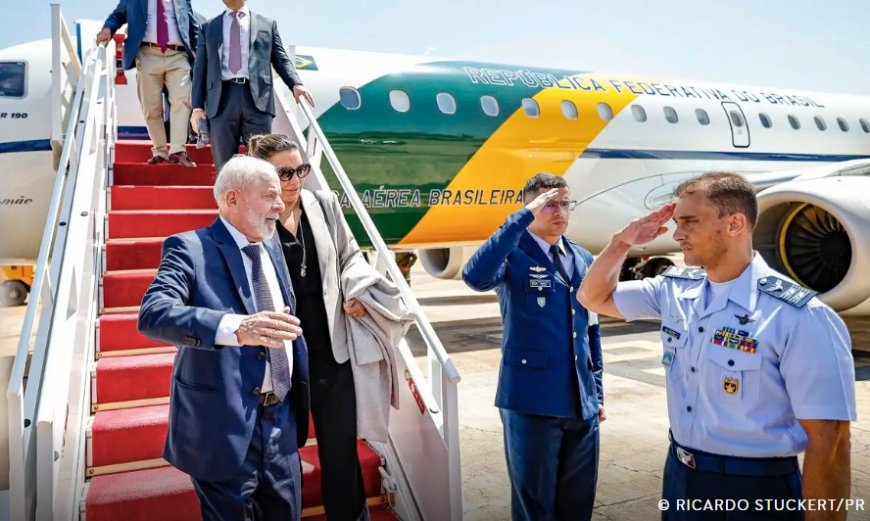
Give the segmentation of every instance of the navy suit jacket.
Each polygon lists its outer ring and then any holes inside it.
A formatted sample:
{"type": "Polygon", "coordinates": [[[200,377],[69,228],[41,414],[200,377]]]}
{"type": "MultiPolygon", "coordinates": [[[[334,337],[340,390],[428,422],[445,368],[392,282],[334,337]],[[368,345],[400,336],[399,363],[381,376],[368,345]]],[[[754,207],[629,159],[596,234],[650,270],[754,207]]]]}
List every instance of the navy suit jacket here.
{"type": "MultiPolygon", "coordinates": [[[[124,47],[124,68],[128,70],[135,66],[135,59],[145,35],[148,16],[148,0],[120,0],[116,8],[108,17],[104,23],[104,27],[109,28],[113,35],[125,24],[128,24],[127,37],[124,47]]],[[[193,52],[197,45],[197,36],[199,29],[199,25],[192,9],[190,0],[173,0],[177,28],[188,56],[189,61],[193,63],[193,52]]]]}
{"type": "MultiPolygon", "coordinates": [[[[290,89],[302,83],[281,41],[276,22],[250,10],[250,32],[248,74],[250,80],[248,84],[256,107],[260,111],[274,116],[274,99],[272,85],[272,66],[290,89]]],[[[223,19],[225,10],[219,15],[204,24],[198,42],[193,71],[193,82],[191,100],[193,108],[205,109],[209,118],[216,117],[219,108],[222,88],[221,62],[221,51],[228,52],[229,46],[223,43],[223,19]]]]}
{"type": "MultiPolygon", "coordinates": [[[[232,478],[241,467],[249,446],[257,415],[258,399],[265,372],[265,347],[226,347],[214,344],[219,322],[225,313],[252,314],[256,312],[255,301],[239,249],[225,225],[218,219],[210,227],[171,236],[164,243],[161,263],[156,277],[144,295],[139,316],[139,331],[150,338],[179,346],[171,380],[169,424],[164,456],[169,462],[184,472],[203,480],[220,481],[232,478]]],[[[281,438],[279,450],[291,455],[307,440],[309,400],[308,381],[308,358],[304,340],[301,336],[293,344],[293,371],[290,398],[295,415],[296,430],[281,438]]],[[[279,279],[285,301],[294,310],[295,302],[282,251],[277,241],[265,241],[266,246],[279,279]]]]}
{"type": "Polygon", "coordinates": [[[494,289],[498,295],[504,324],[503,349],[496,400],[497,407],[524,413],[560,417],[589,419],[598,414],[598,405],[603,403],[604,396],[602,383],[603,361],[598,325],[589,326],[587,312],[576,299],[578,288],[592,260],[591,254],[574,243],[563,238],[566,249],[573,256],[574,268],[570,281],[564,281],[549,258],[526,229],[535,218],[530,210],[523,208],[508,217],[507,221],[476,251],[463,270],[463,278],[470,287],[479,291],[494,289]]]}

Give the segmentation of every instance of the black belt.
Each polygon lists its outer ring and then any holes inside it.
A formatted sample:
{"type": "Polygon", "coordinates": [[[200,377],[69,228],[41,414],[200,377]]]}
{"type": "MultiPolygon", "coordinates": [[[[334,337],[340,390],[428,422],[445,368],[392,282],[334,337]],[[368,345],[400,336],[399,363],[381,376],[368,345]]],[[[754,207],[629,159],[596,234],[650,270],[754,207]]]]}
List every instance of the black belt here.
{"type": "Polygon", "coordinates": [[[223,83],[241,84],[245,84],[249,82],[249,78],[230,78],[232,79],[223,80],[223,83]]]}
{"type": "MultiPolygon", "coordinates": [[[[178,51],[186,51],[186,48],[182,45],[170,44],[166,44],[166,49],[178,51]]],[[[161,47],[158,43],[148,42],[143,41],[140,45],[140,47],[147,47],[156,48],[160,49],[161,47]]]]}
{"type": "Polygon", "coordinates": [[[271,392],[262,393],[259,395],[258,404],[265,406],[269,406],[277,404],[280,401],[275,394],[271,392]]]}
{"type": "Polygon", "coordinates": [[[669,432],[671,440],[671,450],[678,461],[691,469],[730,475],[765,477],[791,475],[799,470],[797,457],[748,458],[742,457],[716,455],[686,448],[674,441],[672,436],[669,432]]]}

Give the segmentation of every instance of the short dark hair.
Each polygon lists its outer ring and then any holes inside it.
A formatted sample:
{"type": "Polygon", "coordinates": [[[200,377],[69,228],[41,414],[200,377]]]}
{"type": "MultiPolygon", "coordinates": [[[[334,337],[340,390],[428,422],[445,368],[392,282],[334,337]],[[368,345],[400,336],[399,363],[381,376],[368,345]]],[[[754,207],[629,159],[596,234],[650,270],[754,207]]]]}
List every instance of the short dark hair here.
{"type": "Polygon", "coordinates": [[[248,142],[247,151],[248,155],[268,161],[270,157],[280,152],[298,150],[298,145],[287,136],[282,134],[263,134],[250,137],[248,142]]]}
{"type": "Polygon", "coordinates": [[[530,202],[537,194],[542,189],[563,188],[568,186],[564,178],[550,173],[542,172],[535,175],[527,181],[523,189],[523,201],[526,203],[530,202]]]}
{"type": "Polygon", "coordinates": [[[758,205],[754,186],[743,177],[737,174],[728,172],[709,172],[685,181],[675,189],[675,194],[678,198],[685,194],[703,193],[718,211],[719,218],[736,213],[741,213],[745,215],[752,230],[757,225],[758,205]]]}

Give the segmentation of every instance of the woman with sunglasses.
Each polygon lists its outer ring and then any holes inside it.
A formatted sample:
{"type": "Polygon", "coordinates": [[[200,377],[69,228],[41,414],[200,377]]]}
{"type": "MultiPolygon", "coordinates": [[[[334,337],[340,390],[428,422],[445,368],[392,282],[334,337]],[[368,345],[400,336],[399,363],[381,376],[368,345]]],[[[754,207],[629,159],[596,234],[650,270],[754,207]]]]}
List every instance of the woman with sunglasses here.
{"type": "Polygon", "coordinates": [[[284,135],[268,134],[251,137],[248,146],[248,154],[273,163],[280,178],[285,209],[280,218],[277,228],[296,298],[296,312],[301,321],[309,351],[309,374],[311,405],[322,471],[321,486],[325,512],[330,521],[368,519],[361,469],[357,453],[357,419],[354,383],[342,313],[357,320],[366,313],[365,307],[356,300],[341,303],[340,273],[352,263],[365,261],[343,217],[337,198],[330,192],[312,192],[303,188],[303,180],[312,167],[303,161],[297,145],[284,135]]]}

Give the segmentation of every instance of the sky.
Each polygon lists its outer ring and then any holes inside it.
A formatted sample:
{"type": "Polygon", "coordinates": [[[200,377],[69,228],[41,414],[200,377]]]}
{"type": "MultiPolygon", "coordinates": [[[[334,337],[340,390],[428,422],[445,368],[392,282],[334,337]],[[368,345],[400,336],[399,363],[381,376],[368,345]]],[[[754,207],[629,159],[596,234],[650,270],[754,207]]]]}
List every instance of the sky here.
{"type": "MultiPolygon", "coordinates": [[[[438,56],[524,65],[552,66],[585,71],[621,73],[675,79],[689,79],[830,92],[870,95],[870,69],[865,49],[870,49],[870,4],[865,0],[706,0],[692,2],[672,0],[624,0],[611,2],[582,0],[476,0],[428,2],[409,0],[249,0],[249,8],[276,20],[284,42],[299,45],[438,56]]],[[[0,0],[0,48],[49,36],[50,7],[45,0],[0,0]]],[[[67,23],[80,18],[104,19],[116,5],[114,0],[60,0],[67,23]]],[[[192,0],[193,9],[210,18],[225,8],[219,0],[192,0]]]]}

